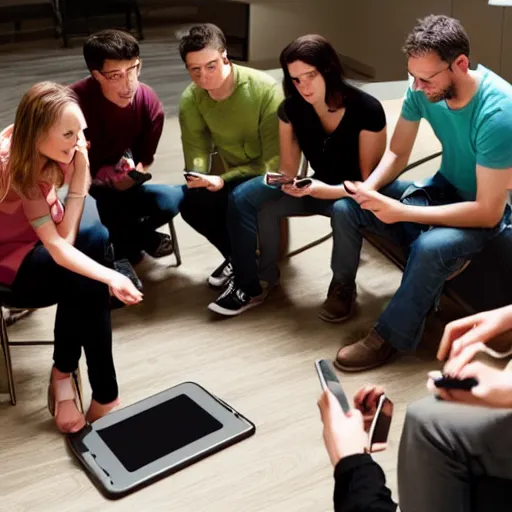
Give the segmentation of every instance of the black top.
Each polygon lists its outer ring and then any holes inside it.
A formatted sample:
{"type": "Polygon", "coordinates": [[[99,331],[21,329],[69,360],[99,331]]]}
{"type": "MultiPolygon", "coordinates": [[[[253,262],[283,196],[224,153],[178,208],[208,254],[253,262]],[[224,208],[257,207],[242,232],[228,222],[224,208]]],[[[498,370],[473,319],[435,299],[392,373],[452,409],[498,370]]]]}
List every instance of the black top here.
{"type": "Polygon", "coordinates": [[[385,476],[380,466],[367,454],[357,454],[341,459],[336,466],[334,474],[335,479],[334,502],[334,512],[396,512],[397,506],[392,500],[390,490],[386,487],[385,476]]]}
{"type": "Polygon", "coordinates": [[[287,98],[281,104],[278,110],[279,119],[292,125],[300,147],[305,157],[315,172],[315,178],[331,185],[339,185],[345,180],[362,180],[359,162],[359,135],[362,130],[377,132],[381,131],[386,125],[385,113],[381,104],[376,98],[352,86],[348,86],[344,99],[346,111],[337,128],[330,134],[326,133],[312,105],[301,98],[287,98]]]}

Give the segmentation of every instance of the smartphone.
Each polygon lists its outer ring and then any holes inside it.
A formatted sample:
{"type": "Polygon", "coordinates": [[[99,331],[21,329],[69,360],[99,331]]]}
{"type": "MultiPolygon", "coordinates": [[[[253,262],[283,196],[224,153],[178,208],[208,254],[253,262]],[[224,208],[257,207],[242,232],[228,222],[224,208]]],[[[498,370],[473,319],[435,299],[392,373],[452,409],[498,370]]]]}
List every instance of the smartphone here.
{"type": "Polygon", "coordinates": [[[270,186],[280,186],[288,184],[292,184],[295,179],[288,176],[280,173],[267,172],[265,175],[265,183],[270,186]]]}
{"type": "Polygon", "coordinates": [[[369,450],[371,453],[383,450],[387,448],[388,438],[392,420],[393,410],[393,404],[389,398],[383,393],[379,398],[379,399],[373,420],[369,430],[369,450]]]}
{"type": "Polygon", "coordinates": [[[298,189],[304,188],[312,184],[312,179],[310,178],[302,178],[304,179],[299,179],[294,182],[296,188],[300,188],[298,189]]]}
{"type": "Polygon", "coordinates": [[[459,390],[470,391],[474,387],[478,385],[478,380],[472,377],[464,379],[460,379],[452,377],[446,375],[442,375],[442,376],[434,380],[434,385],[438,388],[453,390],[459,390]]]}
{"type": "Polygon", "coordinates": [[[196,178],[202,178],[203,176],[203,174],[198,172],[189,171],[185,171],[187,172],[184,172],[184,176],[187,181],[189,181],[196,178]]]}
{"type": "Polygon", "coordinates": [[[315,361],[315,366],[320,382],[322,389],[331,391],[335,395],[339,402],[344,413],[347,414],[351,408],[343,389],[337,377],[331,362],[325,359],[315,361]]]}
{"type": "Polygon", "coordinates": [[[141,172],[135,169],[134,169],[132,170],[131,170],[127,173],[130,178],[137,184],[142,184],[151,179],[152,178],[152,174],[151,173],[147,173],[141,172]]]}

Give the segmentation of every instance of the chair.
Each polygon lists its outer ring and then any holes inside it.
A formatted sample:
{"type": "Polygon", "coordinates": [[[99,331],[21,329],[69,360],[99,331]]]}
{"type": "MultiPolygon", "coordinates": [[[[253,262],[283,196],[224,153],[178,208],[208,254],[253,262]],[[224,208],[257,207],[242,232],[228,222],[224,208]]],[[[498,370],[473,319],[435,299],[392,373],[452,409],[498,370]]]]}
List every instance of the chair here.
{"type": "Polygon", "coordinates": [[[176,260],[176,267],[180,266],[182,263],[181,255],[177,236],[176,231],[174,225],[174,219],[171,219],[168,224],[173,248],[173,252],[176,260]]]}
{"type": "MultiPolygon", "coordinates": [[[[12,405],[16,405],[16,396],[15,387],[10,350],[10,346],[28,346],[49,345],[53,345],[53,341],[10,341],[7,332],[6,322],[0,311],[0,343],[5,362],[10,400],[12,405]]],[[[11,289],[4,285],[0,284],[0,306],[7,307],[12,305],[12,293],[11,289]]],[[[79,374],[79,369],[77,373],[79,374]]]]}

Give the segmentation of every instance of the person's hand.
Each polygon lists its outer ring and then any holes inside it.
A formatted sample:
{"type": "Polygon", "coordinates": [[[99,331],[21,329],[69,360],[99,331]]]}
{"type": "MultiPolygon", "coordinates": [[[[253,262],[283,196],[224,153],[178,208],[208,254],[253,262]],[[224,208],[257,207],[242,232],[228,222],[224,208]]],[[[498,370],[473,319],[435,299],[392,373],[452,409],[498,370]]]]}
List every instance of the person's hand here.
{"type": "Polygon", "coordinates": [[[113,295],[123,303],[129,305],[133,305],[142,301],[143,295],[135,286],[129,278],[116,271],[112,271],[112,276],[108,283],[109,289],[112,295],[113,295]]]}
{"type": "Polygon", "coordinates": [[[87,196],[91,183],[91,178],[88,153],[88,145],[83,131],[79,131],[77,143],[75,146],[75,151],[71,165],[72,167],[72,175],[69,192],[73,195],[78,196],[87,196]]]}
{"type": "Polygon", "coordinates": [[[315,193],[319,191],[323,184],[318,180],[312,179],[311,184],[301,188],[297,187],[294,183],[283,185],[281,188],[282,191],[288,195],[299,198],[309,195],[314,196],[315,193]]]}
{"type": "Polygon", "coordinates": [[[368,433],[374,418],[379,400],[380,397],[385,393],[383,387],[372,385],[366,385],[359,390],[354,397],[354,406],[363,414],[364,428],[367,433],[368,433]]]}
{"type": "MultiPolygon", "coordinates": [[[[505,371],[493,368],[481,362],[473,362],[465,366],[456,374],[449,374],[461,379],[474,377],[478,380],[478,385],[474,387],[469,391],[443,389],[435,387],[434,383],[434,379],[441,377],[441,372],[433,372],[429,373],[429,379],[427,383],[427,389],[444,400],[495,408],[512,408],[512,372],[505,371]]],[[[443,373],[447,373],[444,368],[443,373]]],[[[469,346],[467,350],[472,349],[469,346]]]]}
{"type": "Polygon", "coordinates": [[[406,206],[397,200],[386,196],[368,187],[361,183],[346,181],[344,184],[346,192],[365,210],[371,211],[378,219],[387,224],[406,221],[406,206]]]}
{"type": "Polygon", "coordinates": [[[221,190],[224,185],[224,180],[220,176],[214,175],[204,175],[200,177],[193,176],[186,180],[186,184],[188,188],[205,188],[211,192],[215,192],[221,190]]]}
{"type": "Polygon", "coordinates": [[[508,306],[506,307],[480,313],[451,322],[446,325],[437,354],[437,358],[442,361],[458,357],[464,349],[472,345],[477,345],[474,349],[475,353],[481,349],[483,343],[486,343],[497,336],[512,328],[512,308],[508,306]]]}
{"type": "Polygon", "coordinates": [[[368,437],[364,429],[363,422],[363,418],[360,411],[356,409],[352,409],[347,416],[345,415],[337,399],[330,391],[326,390],[322,394],[318,400],[318,404],[320,411],[323,424],[323,438],[331,462],[335,467],[341,459],[351,455],[364,453],[368,442],[368,437]]]}

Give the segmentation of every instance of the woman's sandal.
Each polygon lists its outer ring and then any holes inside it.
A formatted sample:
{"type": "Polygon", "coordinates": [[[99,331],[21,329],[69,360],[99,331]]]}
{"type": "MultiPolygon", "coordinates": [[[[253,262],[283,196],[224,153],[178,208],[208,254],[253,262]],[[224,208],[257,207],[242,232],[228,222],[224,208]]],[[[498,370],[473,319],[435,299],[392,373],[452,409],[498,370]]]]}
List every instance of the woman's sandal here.
{"type": "Polygon", "coordinates": [[[74,401],[78,411],[82,414],[84,414],[84,409],[82,399],[82,389],[80,376],[78,371],[73,371],[70,376],[64,379],[58,379],[52,382],[52,372],[50,375],[50,379],[48,389],[48,409],[51,415],[55,417],[58,415],[58,404],[69,399],[74,401]]]}

